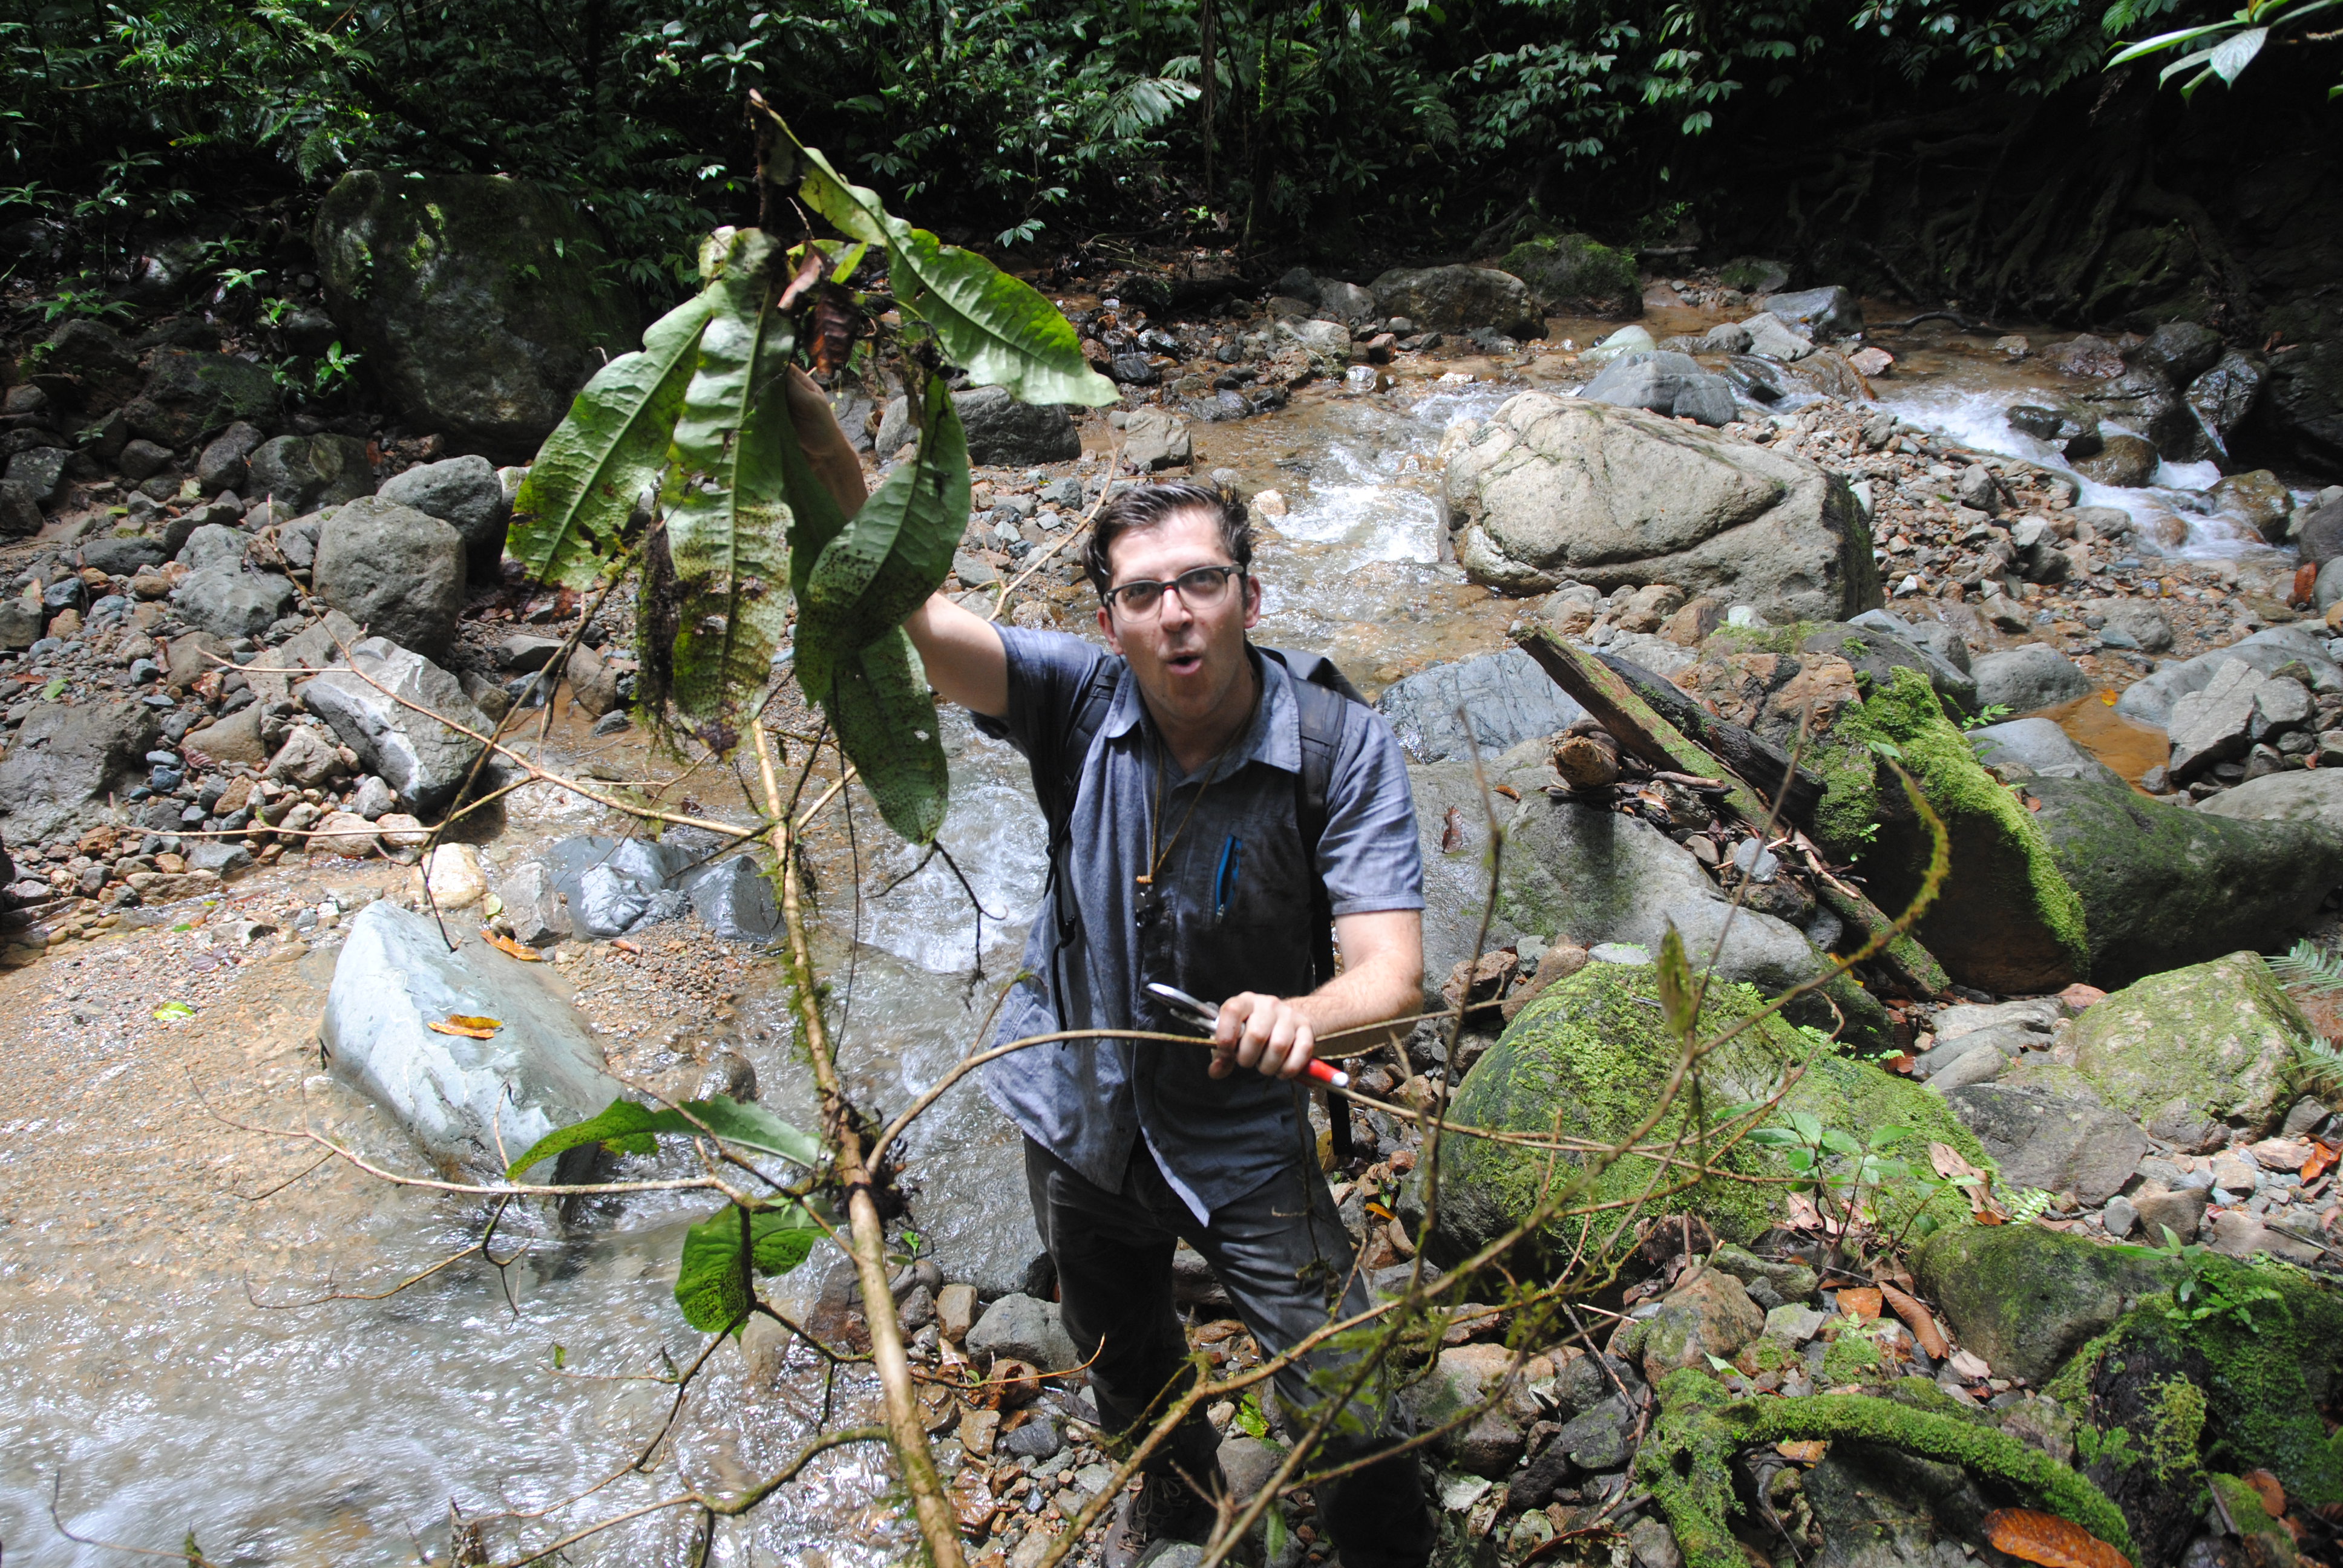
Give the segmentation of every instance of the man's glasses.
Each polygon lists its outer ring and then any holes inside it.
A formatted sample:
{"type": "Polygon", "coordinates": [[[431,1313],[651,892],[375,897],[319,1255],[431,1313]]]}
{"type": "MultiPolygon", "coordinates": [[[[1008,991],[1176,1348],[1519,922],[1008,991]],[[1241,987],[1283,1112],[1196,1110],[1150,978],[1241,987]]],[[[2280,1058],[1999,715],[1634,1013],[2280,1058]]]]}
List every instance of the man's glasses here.
{"type": "Polygon", "coordinates": [[[1125,583],[1109,590],[1105,598],[1127,618],[1144,619],[1160,612],[1165,590],[1176,590],[1191,610],[1209,610],[1220,605],[1227,596],[1232,580],[1245,576],[1243,568],[1231,565],[1212,565],[1191,568],[1168,582],[1144,579],[1125,583]]]}

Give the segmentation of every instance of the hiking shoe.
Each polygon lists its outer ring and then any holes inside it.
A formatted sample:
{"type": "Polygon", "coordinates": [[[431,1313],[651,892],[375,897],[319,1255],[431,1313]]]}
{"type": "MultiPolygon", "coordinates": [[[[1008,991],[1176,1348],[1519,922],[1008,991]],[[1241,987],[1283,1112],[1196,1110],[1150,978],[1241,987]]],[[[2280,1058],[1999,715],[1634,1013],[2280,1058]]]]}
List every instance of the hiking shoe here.
{"type": "MultiPolygon", "coordinates": [[[[1161,1540],[1201,1544],[1210,1533],[1218,1515],[1213,1502],[1177,1473],[1144,1474],[1136,1492],[1127,1492],[1120,1502],[1104,1546],[1105,1568],[1134,1568],[1150,1546],[1161,1540]]],[[[1222,1483],[1216,1463],[1205,1483],[1219,1490],[1222,1483]]]]}

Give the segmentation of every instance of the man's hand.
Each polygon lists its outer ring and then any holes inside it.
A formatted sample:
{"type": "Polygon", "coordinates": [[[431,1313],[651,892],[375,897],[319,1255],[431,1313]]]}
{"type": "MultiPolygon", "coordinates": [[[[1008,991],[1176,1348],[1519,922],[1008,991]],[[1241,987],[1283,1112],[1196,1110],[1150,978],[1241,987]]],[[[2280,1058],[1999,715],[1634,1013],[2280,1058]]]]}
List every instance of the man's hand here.
{"type": "Polygon", "coordinates": [[[1305,1071],[1314,1048],[1314,1030],[1299,1000],[1246,991],[1229,998],[1219,1005],[1211,1076],[1222,1079],[1241,1068],[1254,1068],[1267,1077],[1292,1079],[1305,1071]]]}

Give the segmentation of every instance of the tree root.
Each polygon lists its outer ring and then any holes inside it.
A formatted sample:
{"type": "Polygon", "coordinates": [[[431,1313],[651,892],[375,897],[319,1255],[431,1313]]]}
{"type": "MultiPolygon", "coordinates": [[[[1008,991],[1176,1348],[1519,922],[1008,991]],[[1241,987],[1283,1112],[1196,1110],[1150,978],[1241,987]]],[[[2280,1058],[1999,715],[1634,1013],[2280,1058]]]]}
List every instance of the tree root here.
{"type": "Polygon", "coordinates": [[[1743,1448],[1787,1441],[1854,1440],[1884,1444],[2001,1482],[2131,1556],[2136,1555],[2123,1515],[2100,1490],[2076,1472],[1995,1428],[1917,1410],[1888,1399],[1846,1393],[1734,1401],[1714,1379],[1688,1368],[1664,1378],[1656,1390],[1662,1411],[1635,1460],[1635,1475],[1666,1516],[1688,1568],[1744,1568],[1747,1559],[1726,1524],[1735,1504],[1731,1462],[1743,1448]]]}

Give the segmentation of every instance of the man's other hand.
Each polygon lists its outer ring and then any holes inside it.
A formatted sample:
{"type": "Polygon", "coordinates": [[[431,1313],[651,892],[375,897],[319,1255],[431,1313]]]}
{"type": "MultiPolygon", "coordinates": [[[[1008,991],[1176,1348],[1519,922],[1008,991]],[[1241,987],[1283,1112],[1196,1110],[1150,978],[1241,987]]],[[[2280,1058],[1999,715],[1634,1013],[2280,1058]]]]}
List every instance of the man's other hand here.
{"type": "Polygon", "coordinates": [[[1297,1000],[1244,991],[1221,1002],[1214,1034],[1214,1056],[1209,1071],[1213,1078],[1223,1078],[1241,1068],[1254,1069],[1268,1077],[1292,1079],[1303,1073],[1313,1053],[1314,1030],[1297,1000]]]}

